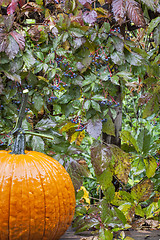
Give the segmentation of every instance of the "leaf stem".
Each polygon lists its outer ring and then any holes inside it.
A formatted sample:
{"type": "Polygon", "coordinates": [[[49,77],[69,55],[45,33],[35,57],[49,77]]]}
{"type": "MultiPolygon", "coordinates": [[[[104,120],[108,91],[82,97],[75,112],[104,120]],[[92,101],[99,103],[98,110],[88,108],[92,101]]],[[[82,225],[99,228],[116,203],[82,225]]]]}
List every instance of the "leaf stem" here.
{"type": "Polygon", "coordinates": [[[25,131],[25,135],[26,134],[37,136],[44,138],[52,139],[53,141],[54,137],[47,135],[43,134],[30,131],[25,131]]]}

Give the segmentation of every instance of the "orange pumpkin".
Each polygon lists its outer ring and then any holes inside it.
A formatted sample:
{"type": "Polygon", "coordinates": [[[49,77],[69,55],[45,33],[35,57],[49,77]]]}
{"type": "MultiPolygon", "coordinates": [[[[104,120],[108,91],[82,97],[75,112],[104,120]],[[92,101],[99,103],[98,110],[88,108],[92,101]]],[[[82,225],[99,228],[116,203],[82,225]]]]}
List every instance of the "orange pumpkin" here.
{"type": "Polygon", "coordinates": [[[26,151],[25,154],[12,154],[8,151],[0,151],[0,240],[7,240],[5,239],[16,240],[20,239],[23,240],[27,239],[38,240],[42,239],[45,240],[57,240],[62,236],[72,222],[75,208],[75,193],[73,185],[69,175],[60,163],[54,159],[42,153],[31,151],[26,151]]]}

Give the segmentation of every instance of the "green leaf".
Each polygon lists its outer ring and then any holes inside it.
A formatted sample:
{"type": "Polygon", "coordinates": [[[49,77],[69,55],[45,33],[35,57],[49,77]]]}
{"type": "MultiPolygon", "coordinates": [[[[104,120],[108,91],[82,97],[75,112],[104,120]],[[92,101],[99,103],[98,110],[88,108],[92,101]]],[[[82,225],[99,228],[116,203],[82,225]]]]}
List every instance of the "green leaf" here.
{"type": "Polygon", "coordinates": [[[108,120],[104,122],[103,123],[102,131],[105,133],[109,135],[111,135],[115,136],[115,126],[110,116],[108,114],[105,118],[108,120]]]}
{"type": "Polygon", "coordinates": [[[42,61],[44,60],[44,54],[41,52],[35,52],[35,54],[37,57],[38,58],[42,61]]]}
{"type": "Polygon", "coordinates": [[[151,147],[151,135],[148,130],[149,129],[144,128],[146,129],[142,129],[138,136],[137,141],[138,146],[140,151],[141,151],[142,154],[147,154],[149,151],[151,147]]]}
{"type": "Polygon", "coordinates": [[[112,183],[112,174],[110,170],[106,169],[101,175],[97,176],[97,180],[100,184],[102,187],[102,189],[107,189],[112,183]]]}
{"type": "Polygon", "coordinates": [[[156,202],[152,202],[148,207],[143,210],[145,210],[145,214],[147,219],[149,218],[153,218],[153,214],[157,209],[158,211],[158,203],[156,202]]]}
{"type": "Polygon", "coordinates": [[[114,63],[118,65],[121,65],[125,63],[125,57],[123,53],[119,52],[115,51],[117,52],[115,52],[111,54],[111,58],[114,63]]]}
{"type": "Polygon", "coordinates": [[[83,107],[85,110],[89,110],[91,103],[91,101],[90,100],[86,100],[83,106],[83,107]]]}
{"type": "Polygon", "coordinates": [[[106,99],[102,96],[100,95],[94,95],[92,98],[92,100],[98,101],[102,101],[106,99]]]}
{"type": "Polygon", "coordinates": [[[128,63],[134,66],[141,66],[142,65],[143,57],[140,55],[136,53],[132,52],[131,54],[129,51],[127,55],[126,53],[126,58],[125,58],[128,63]]]}
{"type": "Polygon", "coordinates": [[[147,103],[143,111],[143,118],[146,118],[150,116],[154,113],[158,112],[159,108],[159,103],[158,96],[155,94],[147,103]]]}
{"type": "Polygon", "coordinates": [[[140,204],[137,206],[136,206],[135,210],[135,214],[139,216],[144,217],[145,214],[143,209],[142,208],[140,204]]]}
{"type": "Polygon", "coordinates": [[[100,228],[99,233],[99,240],[113,240],[113,233],[109,230],[102,228],[100,228]]]}
{"type": "Polygon", "coordinates": [[[117,75],[122,78],[126,81],[133,79],[132,78],[132,74],[129,72],[125,71],[121,71],[116,74],[117,75]]]}
{"type": "Polygon", "coordinates": [[[120,135],[123,142],[127,143],[129,145],[133,145],[133,147],[137,150],[135,151],[139,152],[139,148],[137,144],[136,140],[132,135],[130,131],[124,130],[123,130],[120,135]]]}
{"type": "Polygon", "coordinates": [[[91,102],[93,109],[97,110],[95,111],[101,112],[100,105],[96,102],[92,100],[91,101],[91,102]]]}
{"type": "Polygon", "coordinates": [[[41,131],[45,131],[51,128],[54,128],[56,125],[57,124],[50,119],[48,118],[46,119],[42,119],[36,124],[35,129],[37,129],[41,131]]]}
{"type": "Polygon", "coordinates": [[[27,50],[27,51],[23,53],[23,60],[25,64],[25,66],[29,69],[34,65],[35,61],[35,59],[32,54],[32,51],[27,50]]]}
{"type": "Polygon", "coordinates": [[[146,170],[146,174],[148,178],[149,178],[153,177],[156,171],[157,167],[156,159],[153,157],[151,156],[145,159],[143,159],[143,160],[145,164],[146,170]]]}
{"type": "Polygon", "coordinates": [[[40,111],[42,108],[43,104],[43,100],[42,96],[41,96],[37,94],[36,93],[33,97],[34,104],[34,108],[38,111],[40,111]]]}
{"type": "Polygon", "coordinates": [[[36,0],[36,2],[37,4],[42,6],[43,4],[43,0],[36,0]]]}
{"type": "Polygon", "coordinates": [[[110,203],[114,198],[115,194],[115,188],[113,184],[111,184],[111,185],[107,187],[107,188],[103,190],[103,193],[105,197],[106,201],[110,203]]]}
{"type": "Polygon", "coordinates": [[[37,151],[42,152],[44,151],[44,142],[42,138],[38,136],[33,136],[31,143],[32,149],[33,151],[37,151]]]}

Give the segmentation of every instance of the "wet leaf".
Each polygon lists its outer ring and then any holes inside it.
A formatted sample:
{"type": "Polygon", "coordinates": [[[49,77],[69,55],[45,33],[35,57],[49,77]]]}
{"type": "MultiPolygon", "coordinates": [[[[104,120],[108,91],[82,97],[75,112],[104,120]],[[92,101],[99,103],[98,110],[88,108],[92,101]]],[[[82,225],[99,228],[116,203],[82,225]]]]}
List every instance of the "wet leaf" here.
{"type": "Polygon", "coordinates": [[[24,50],[25,46],[25,39],[22,35],[15,31],[11,31],[13,32],[10,32],[10,34],[15,40],[18,44],[20,49],[23,50],[24,50]]]}
{"type": "Polygon", "coordinates": [[[18,5],[18,0],[12,0],[7,9],[7,13],[8,15],[12,15],[15,11],[18,5]]]}
{"type": "Polygon", "coordinates": [[[103,189],[107,189],[112,183],[112,174],[110,170],[108,169],[106,169],[101,175],[97,176],[97,181],[99,182],[103,189]]]}
{"type": "Polygon", "coordinates": [[[94,168],[95,174],[97,175],[101,175],[105,169],[107,169],[111,161],[112,157],[112,156],[109,146],[107,149],[107,146],[103,145],[98,141],[96,141],[92,144],[91,149],[91,161],[94,168]]]}
{"type": "Polygon", "coordinates": [[[51,128],[54,128],[56,125],[56,123],[50,119],[48,118],[46,119],[42,119],[36,124],[35,129],[37,129],[41,131],[45,131],[51,128]]]}
{"type": "Polygon", "coordinates": [[[102,128],[102,121],[100,120],[95,120],[95,121],[91,119],[89,119],[86,127],[87,131],[92,137],[96,139],[100,136],[102,128]]]}
{"type": "Polygon", "coordinates": [[[123,130],[120,135],[122,140],[123,140],[123,142],[127,143],[129,145],[133,145],[133,147],[137,150],[135,151],[139,152],[139,148],[137,144],[136,140],[132,135],[130,131],[124,130],[123,130]]]}
{"type": "Polygon", "coordinates": [[[145,164],[146,170],[146,174],[148,178],[149,178],[153,177],[156,171],[157,167],[157,163],[155,158],[151,156],[145,159],[143,159],[143,160],[145,164]]]}
{"type": "Polygon", "coordinates": [[[134,199],[138,202],[142,202],[145,201],[150,198],[151,195],[153,190],[153,184],[150,179],[146,179],[148,180],[143,180],[139,183],[134,186],[131,191],[131,194],[134,199]]]}
{"type": "Polygon", "coordinates": [[[144,128],[146,129],[142,129],[138,136],[137,141],[139,149],[140,150],[142,154],[147,154],[149,151],[151,147],[151,135],[149,131],[147,130],[149,129],[144,128]]]}
{"type": "Polygon", "coordinates": [[[84,130],[80,132],[76,140],[76,145],[80,146],[81,143],[85,136],[85,130],[84,130]]]}
{"type": "Polygon", "coordinates": [[[74,127],[74,129],[77,125],[78,127],[78,124],[72,123],[71,121],[67,123],[59,130],[61,132],[59,133],[66,132],[70,129],[74,127]]]}
{"type": "Polygon", "coordinates": [[[115,174],[119,180],[120,180],[126,184],[127,184],[131,166],[130,155],[121,150],[120,148],[114,145],[111,145],[112,158],[114,163],[114,168],[115,174]]]}
{"type": "Polygon", "coordinates": [[[38,151],[43,152],[44,150],[44,142],[42,138],[38,136],[33,136],[31,143],[32,149],[34,151],[38,151]]]}
{"type": "Polygon", "coordinates": [[[143,111],[143,118],[147,118],[148,117],[154,113],[158,112],[159,109],[158,98],[155,94],[147,103],[143,111]]]}
{"type": "Polygon", "coordinates": [[[103,126],[102,131],[107,134],[110,135],[116,136],[115,135],[115,126],[110,116],[108,114],[106,117],[107,121],[103,122],[103,126]]]}
{"type": "Polygon", "coordinates": [[[7,48],[5,50],[6,54],[8,55],[9,59],[14,59],[17,54],[19,50],[19,46],[12,36],[9,35],[8,38],[8,42],[9,40],[7,48]]]}
{"type": "Polygon", "coordinates": [[[102,228],[100,228],[99,233],[99,240],[112,240],[113,238],[113,234],[110,230],[102,228]]]}

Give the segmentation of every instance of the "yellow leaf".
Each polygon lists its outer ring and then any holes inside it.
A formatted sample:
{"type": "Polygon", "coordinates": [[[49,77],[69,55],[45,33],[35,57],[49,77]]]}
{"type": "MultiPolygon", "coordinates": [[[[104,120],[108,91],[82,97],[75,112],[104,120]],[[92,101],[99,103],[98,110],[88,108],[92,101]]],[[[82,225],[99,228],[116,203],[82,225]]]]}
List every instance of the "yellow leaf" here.
{"type": "Polygon", "coordinates": [[[68,139],[70,143],[74,142],[77,138],[79,133],[78,132],[74,132],[70,137],[69,139],[68,139]]]}
{"type": "Polygon", "coordinates": [[[61,132],[59,133],[66,132],[70,129],[77,126],[77,125],[71,122],[69,122],[63,126],[59,131],[61,132]]]}
{"type": "Polygon", "coordinates": [[[81,131],[83,132],[80,132],[78,136],[76,141],[76,145],[80,146],[80,145],[82,141],[85,136],[85,130],[81,131]]]}
{"type": "Polygon", "coordinates": [[[90,204],[89,193],[84,186],[80,186],[82,187],[78,190],[81,191],[79,190],[83,190],[84,194],[82,198],[83,199],[87,202],[86,203],[90,204]]]}
{"type": "Polygon", "coordinates": [[[41,76],[37,76],[39,80],[42,80],[46,82],[49,82],[49,80],[41,76]]]}

